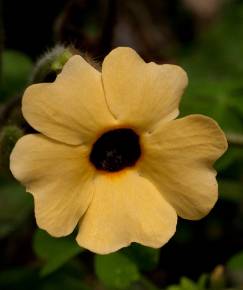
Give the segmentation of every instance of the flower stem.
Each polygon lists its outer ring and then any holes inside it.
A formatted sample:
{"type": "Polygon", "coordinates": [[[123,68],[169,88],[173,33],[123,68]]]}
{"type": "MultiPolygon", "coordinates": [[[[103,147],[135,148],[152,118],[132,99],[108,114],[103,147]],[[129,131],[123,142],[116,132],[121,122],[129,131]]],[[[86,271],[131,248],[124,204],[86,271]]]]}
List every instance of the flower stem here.
{"type": "Polygon", "coordinates": [[[227,139],[229,143],[229,144],[237,146],[243,146],[243,134],[235,133],[229,133],[227,134],[226,135],[227,139]]]}

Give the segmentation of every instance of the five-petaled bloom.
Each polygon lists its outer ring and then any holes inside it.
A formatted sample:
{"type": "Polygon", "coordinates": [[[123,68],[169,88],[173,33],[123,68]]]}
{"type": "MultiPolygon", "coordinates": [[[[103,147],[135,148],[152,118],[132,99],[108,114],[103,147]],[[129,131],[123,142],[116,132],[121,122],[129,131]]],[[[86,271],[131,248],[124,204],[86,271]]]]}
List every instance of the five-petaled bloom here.
{"type": "Polygon", "coordinates": [[[104,60],[101,73],[94,68],[78,55],[71,57],[53,83],[32,84],[24,93],[22,107],[24,118],[41,134],[32,134],[22,137],[17,143],[11,155],[11,170],[14,176],[26,186],[27,191],[34,195],[36,223],[55,237],[69,235],[78,224],[77,242],[81,246],[95,252],[103,254],[115,251],[134,242],[155,248],[160,247],[168,241],[176,231],[177,215],[186,219],[196,220],[206,215],[215,204],[218,193],[216,175],[213,165],[214,161],[224,153],[227,147],[225,136],[215,121],[202,115],[192,115],[179,119],[174,119],[179,115],[178,107],[181,96],[188,82],[186,73],[180,67],[173,65],[158,65],[154,63],[145,63],[133,49],[123,47],[114,49],[104,60]]]}

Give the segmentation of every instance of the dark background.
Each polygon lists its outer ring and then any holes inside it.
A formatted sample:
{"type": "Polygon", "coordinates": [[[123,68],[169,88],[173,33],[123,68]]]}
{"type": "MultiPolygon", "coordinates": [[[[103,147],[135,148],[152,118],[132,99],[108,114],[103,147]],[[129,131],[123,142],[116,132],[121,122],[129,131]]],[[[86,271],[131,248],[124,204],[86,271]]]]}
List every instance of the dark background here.
{"type": "MultiPolygon", "coordinates": [[[[146,60],[161,63],[176,63],[185,68],[189,75],[189,86],[181,105],[181,114],[202,113],[210,116],[217,120],[226,133],[230,146],[226,155],[217,163],[220,197],[218,202],[210,214],[202,220],[195,222],[180,220],[177,232],[170,242],[159,251],[150,253],[143,247],[136,247],[120,252],[133,260],[147,282],[141,278],[131,289],[164,289],[171,284],[178,284],[182,277],[186,276],[195,281],[204,273],[208,273],[209,277],[205,287],[215,287],[208,281],[213,279],[225,281],[218,289],[225,289],[229,286],[241,288],[243,271],[243,90],[243,1],[199,0],[146,0],[114,0],[66,1],[60,0],[22,1],[4,0],[2,4],[1,18],[2,26],[1,30],[2,56],[1,108],[3,112],[16,96],[20,96],[28,80],[35,62],[40,56],[58,43],[72,46],[99,61],[115,46],[131,46],[146,60]],[[155,257],[159,257],[153,265],[149,267],[149,261],[155,257]],[[223,270],[218,272],[214,270],[219,265],[223,265],[223,270]],[[235,260],[231,258],[238,253],[242,254],[235,260]]],[[[93,262],[94,255],[86,251],[67,260],[50,273],[48,277],[40,278],[39,273],[48,257],[43,257],[37,249],[48,243],[48,236],[42,242],[36,242],[37,229],[34,220],[32,198],[15,183],[8,170],[5,162],[1,172],[0,197],[0,289],[56,289],[61,279],[59,275],[67,277],[65,281],[73,281],[66,284],[67,289],[107,289],[93,262]],[[75,282],[70,277],[69,273],[71,268],[78,273],[75,282]]],[[[2,120],[4,126],[16,124],[22,128],[23,123],[8,113],[2,120]]],[[[185,288],[181,285],[171,290],[207,289],[203,288],[185,288]]],[[[2,160],[7,153],[1,149],[2,160]]]]}

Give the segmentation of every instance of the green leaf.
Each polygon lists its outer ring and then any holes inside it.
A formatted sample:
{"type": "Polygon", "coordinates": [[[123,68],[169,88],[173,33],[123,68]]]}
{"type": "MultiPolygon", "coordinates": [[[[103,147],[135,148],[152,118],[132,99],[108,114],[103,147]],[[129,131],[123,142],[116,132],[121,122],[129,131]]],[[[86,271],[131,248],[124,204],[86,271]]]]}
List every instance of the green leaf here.
{"type": "Polygon", "coordinates": [[[201,275],[198,280],[197,283],[197,285],[199,290],[205,290],[207,288],[207,284],[209,280],[209,278],[208,274],[201,274],[201,275]]]}
{"type": "Polygon", "coordinates": [[[34,245],[33,243],[34,250],[37,256],[45,261],[44,266],[41,271],[41,275],[45,276],[53,272],[64,265],[68,261],[72,258],[79,254],[83,249],[79,247],[77,243],[73,240],[72,236],[67,237],[63,238],[56,238],[52,237],[44,231],[38,229],[35,234],[34,239],[34,245]]]}
{"type": "Polygon", "coordinates": [[[203,290],[207,289],[205,287],[208,277],[208,276],[204,274],[202,275],[201,275],[197,283],[194,282],[186,277],[182,277],[180,280],[180,281],[179,285],[172,285],[168,287],[167,286],[167,290],[203,290]]]}
{"type": "Polygon", "coordinates": [[[243,284],[243,251],[241,251],[239,252],[230,258],[230,259],[226,265],[227,269],[227,271],[231,280],[233,281],[234,285],[242,286],[243,284]]]}
{"type": "Polygon", "coordinates": [[[166,288],[168,290],[183,290],[180,286],[176,285],[172,285],[166,288]]]}
{"type": "Polygon", "coordinates": [[[2,59],[2,80],[0,86],[0,92],[1,100],[3,100],[7,97],[11,97],[21,92],[27,84],[29,79],[32,68],[32,61],[25,55],[16,51],[8,50],[3,52],[2,59]]]}
{"type": "Polygon", "coordinates": [[[239,252],[232,257],[231,258],[228,262],[227,264],[227,268],[232,271],[239,270],[243,270],[243,251],[241,251],[239,252]]]}
{"type": "Polygon", "coordinates": [[[139,269],[143,271],[148,271],[152,270],[158,265],[160,252],[158,249],[155,249],[137,244],[136,245],[135,243],[130,246],[124,249],[123,252],[125,254],[132,260],[134,261],[139,269]]]}
{"type": "Polygon", "coordinates": [[[186,277],[182,277],[180,280],[180,284],[183,290],[199,290],[197,286],[197,284],[194,284],[196,283],[186,277]]]}
{"type": "Polygon", "coordinates": [[[5,237],[10,234],[23,224],[29,216],[32,210],[32,200],[30,194],[26,193],[24,187],[15,181],[9,182],[3,181],[5,180],[0,180],[0,238],[5,237]]]}
{"type": "Polygon", "coordinates": [[[140,277],[140,274],[136,265],[136,264],[123,254],[118,252],[107,255],[95,255],[95,269],[97,276],[104,285],[110,288],[115,289],[125,289],[132,285],[132,283],[137,281],[140,277]]]}

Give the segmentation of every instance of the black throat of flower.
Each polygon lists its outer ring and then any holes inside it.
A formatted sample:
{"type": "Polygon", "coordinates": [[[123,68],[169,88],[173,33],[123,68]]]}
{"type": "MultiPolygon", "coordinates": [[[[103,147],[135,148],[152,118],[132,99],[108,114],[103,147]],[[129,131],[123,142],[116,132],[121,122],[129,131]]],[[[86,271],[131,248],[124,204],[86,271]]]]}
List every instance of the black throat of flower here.
{"type": "Polygon", "coordinates": [[[109,172],[116,172],[128,167],[134,166],[137,161],[141,155],[141,150],[139,141],[139,137],[132,129],[124,128],[109,131],[103,134],[93,145],[89,158],[91,163],[99,170],[103,170],[109,172]]]}

